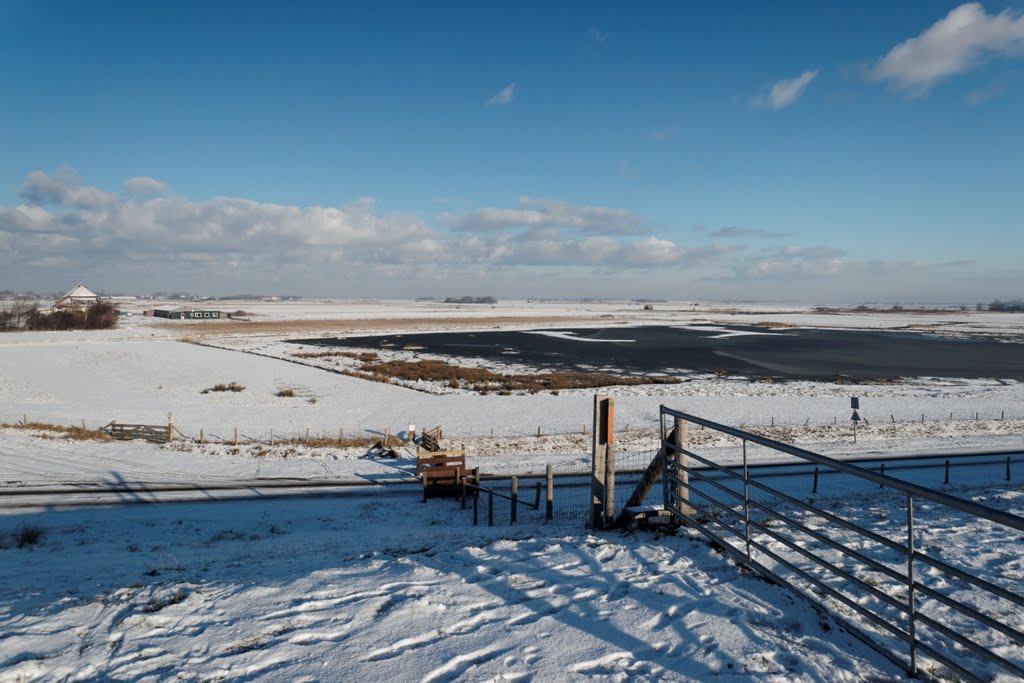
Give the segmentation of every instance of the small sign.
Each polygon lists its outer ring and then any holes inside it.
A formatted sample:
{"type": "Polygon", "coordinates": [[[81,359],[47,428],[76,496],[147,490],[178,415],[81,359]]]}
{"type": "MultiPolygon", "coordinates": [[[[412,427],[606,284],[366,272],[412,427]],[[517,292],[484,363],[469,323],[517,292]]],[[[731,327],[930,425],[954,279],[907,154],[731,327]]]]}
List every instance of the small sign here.
{"type": "Polygon", "coordinates": [[[860,409],[859,401],[859,397],[851,397],[851,409],[856,410],[860,409]]]}
{"type": "Polygon", "coordinates": [[[852,414],[851,419],[854,423],[861,421],[861,418],[856,410],[854,410],[853,414],[852,414]]]}

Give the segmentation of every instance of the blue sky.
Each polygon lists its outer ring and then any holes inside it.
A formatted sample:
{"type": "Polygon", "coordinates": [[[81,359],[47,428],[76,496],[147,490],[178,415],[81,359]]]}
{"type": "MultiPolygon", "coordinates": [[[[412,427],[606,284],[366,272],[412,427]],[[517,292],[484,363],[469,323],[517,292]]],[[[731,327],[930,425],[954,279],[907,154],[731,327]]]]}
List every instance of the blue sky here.
{"type": "Polygon", "coordinates": [[[58,290],[80,281],[107,291],[271,292],[342,296],[597,296],[765,300],[970,302],[1020,296],[1024,239],[1024,4],[1017,2],[905,2],[539,3],[230,3],[0,2],[0,288],[58,290]]]}

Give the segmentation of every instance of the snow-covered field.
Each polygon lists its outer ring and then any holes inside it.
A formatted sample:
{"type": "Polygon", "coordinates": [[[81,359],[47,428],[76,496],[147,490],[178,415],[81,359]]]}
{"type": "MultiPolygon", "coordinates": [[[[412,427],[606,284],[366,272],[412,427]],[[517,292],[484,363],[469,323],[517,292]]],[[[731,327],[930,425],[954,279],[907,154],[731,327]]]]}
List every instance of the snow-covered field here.
{"type": "Polygon", "coordinates": [[[190,505],[47,513],[0,519],[4,547],[0,567],[0,681],[174,680],[617,681],[702,680],[835,681],[896,680],[900,671],[786,591],[740,573],[703,543],[672,536],[588,534],[575,526],[528,524],[518,527],[471,527],[469,514],[450,502],[393,497],[384,499],[190,505]],[[11,532],[26,522],[44,529],[41,542],[30,548],[14,549],[11,532]]]}
{"type": "MultiPolygon", "coordinates": [[[[0,680],[137,680],[311,680],[391,677],[396,680],[706,680],[893,680],[901,673],[785,592],[739,573],[706,546],[685,537],[592,535],[564,523],[473,529],[455,504],[392,497],[375,500],[308,500],[58,511],[0,511],[0,680]],[[40,545],[16,549],[12,532],[36,523],[44,531],[40,545]]],[[[413,451],[401,446],[399,461],[366,458],[365,450],[268,444],[274,437],[404,435],[409,424],[444,427],[448,445],[466,445],[471,465],[489,472],[542,471],[545,463],[576,469],[589,463],[592,391],[502,396],[374,383],[338,374],[327,361],[294,359],[294,338],[431,330],[666,324],[713,326],[758,323],[994,336],[1018,343],[1024,335],[1024,315],[978,313],[822,313],[805,307],[657,304],[652,312],[628,302],[516,302],[479,307],[420,302],[220,302],[220,309],[251,311],[251,322],[187,323],[132,316],[115,331],[0,334],[0,422],[34,421],[95,427],[111,422],[172,423],[189,438],[167,445],[73,440],[0,427],[0,487],[93,482],[208,483],[283,478],[375,480],[411,476],[413,451]],[[201,392],[228,381],[246,386],[242,392],[201,392]]],[[[639,459],[656,447],[657,406],[663,404],[728,424],[741,425],[833,455],[1024,447],[1024,385],[1014,381],[928,379],[864,386],[806,382],[761,383],[701,376],[679,385],[614,387],[619,448],[639,459]],[[864,423],[854,445],[849,420],[850,395],[860,396],[864,423]]],[[[736,448],[711,432],[692,431],[694,447],[736,448]]]]}

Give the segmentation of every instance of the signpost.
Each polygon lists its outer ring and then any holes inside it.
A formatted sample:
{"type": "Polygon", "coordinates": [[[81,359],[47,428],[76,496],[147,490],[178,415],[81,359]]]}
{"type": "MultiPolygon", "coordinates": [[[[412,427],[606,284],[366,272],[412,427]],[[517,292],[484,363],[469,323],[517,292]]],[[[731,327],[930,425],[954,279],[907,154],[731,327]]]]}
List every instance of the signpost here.
{"type": "Polygon", "coordinates": [[[857,443],[857,425],[861,419],[858,411],[860,407],[859,401],[859,397],[851,397],[851,408],[853,411],[851,418],[853,425],[854,443],[857,443]]]}

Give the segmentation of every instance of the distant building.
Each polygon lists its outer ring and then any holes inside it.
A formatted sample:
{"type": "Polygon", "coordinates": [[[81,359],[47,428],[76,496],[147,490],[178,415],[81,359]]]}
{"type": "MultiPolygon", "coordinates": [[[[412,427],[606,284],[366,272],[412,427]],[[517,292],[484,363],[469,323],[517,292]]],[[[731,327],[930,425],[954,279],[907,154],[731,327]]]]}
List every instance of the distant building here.
{"type": "Polygon", "coordinates": [[[88,307],[98,302],[99,296],[80,283],[65,295],[61,297],[54,303],[53,308],[57,309],[84,308],[88,307]]]}
{"type": "Polygon", "coordinates": [[[173,319],[200,320],[221,319],[221,311],[215,310],[198,310],[188,309],[179,310],[155,309],[152,316],[173,319]]]}

